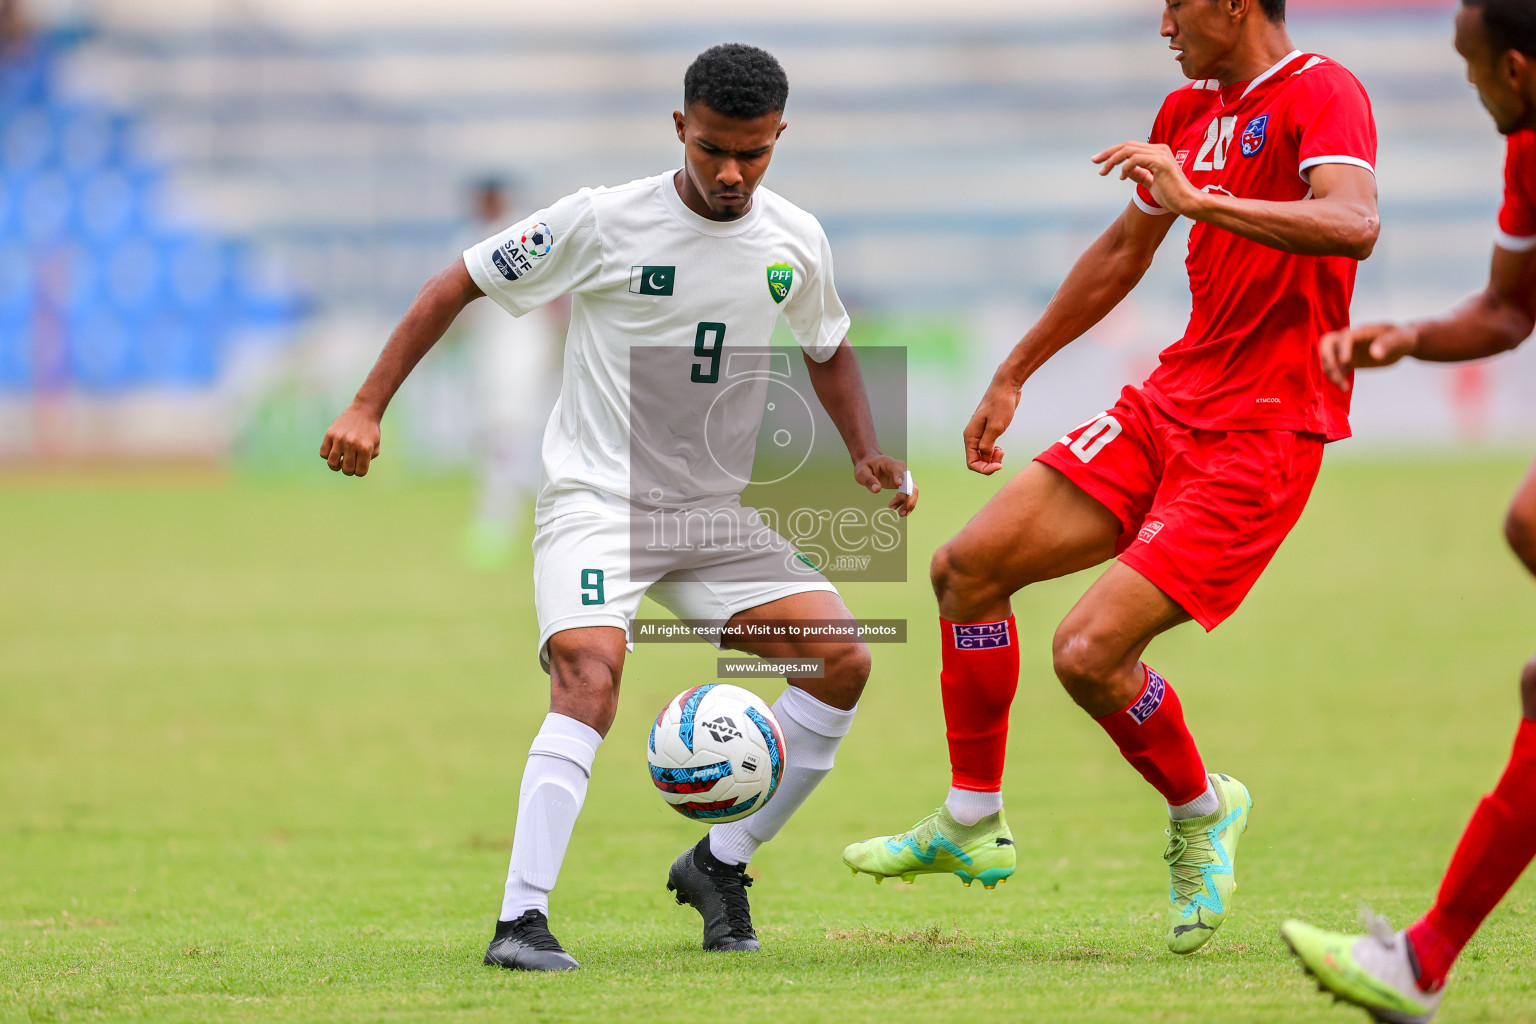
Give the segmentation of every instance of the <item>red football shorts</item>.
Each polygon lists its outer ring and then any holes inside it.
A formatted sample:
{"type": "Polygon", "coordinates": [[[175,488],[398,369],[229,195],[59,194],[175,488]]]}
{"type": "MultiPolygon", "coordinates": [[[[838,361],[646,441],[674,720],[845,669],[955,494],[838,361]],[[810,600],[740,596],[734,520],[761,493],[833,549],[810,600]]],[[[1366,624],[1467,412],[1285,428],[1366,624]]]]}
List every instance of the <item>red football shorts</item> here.
{"type": "Polygon", "coordinates": [[[1115,548],[1120,560],[1146,577],[1209,631],[1237,609],[1301,515],[1321,466],[1324,436],[1287,430],[1214,431],[1189,427],[1169,416],[1135,387],[1126,387],[1114,408],[1079,427],[1036,457],[1058,471],[1117,516],[1122,529],[1115,548]]]}

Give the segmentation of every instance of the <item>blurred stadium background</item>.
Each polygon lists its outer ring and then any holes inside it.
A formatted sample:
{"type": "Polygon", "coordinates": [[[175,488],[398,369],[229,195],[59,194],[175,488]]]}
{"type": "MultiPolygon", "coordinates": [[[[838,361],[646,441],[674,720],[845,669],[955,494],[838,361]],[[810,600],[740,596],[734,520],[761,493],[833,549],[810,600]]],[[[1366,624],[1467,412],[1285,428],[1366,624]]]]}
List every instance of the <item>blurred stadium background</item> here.
{"type": "MultiPolygon", "coordinates": [[[[0,1020],[329,1021],[883,1021],[924,1018],[1093,1022],[1358,1020],[1316,998],[1274,933],[1288,915],[1346,928],[1363,900],[1402,923],[1422,911],[1471,807],[1502,765],[1536,594],[1503,545],[1497,520],[1536,437],[1536,344],[1480,367],[1404,366],[1370,376],[1355,396],[1357,439],[1335,447],[1309,511],[1238,617],[1209,637],[1190,626],[1157,641],[1156,663],[1178,686],[1204,750],[1263,794],[1241,907],[1210,957],[1154,957],[1162,895],[1162,809],[1053,682],[1046,636],[1087,584],[1080,576],[1025,590],[1014,607],[1028,631],[1007,777],[1024,870],[998,894],[943,885],[857,886],[834,851],[927,811],[945,760],[926,557],[999,486],[957,466],[957,435],[1002,350],[1028,325],[1079,251],[1128,201],[1127,186],[1095,176],[1089,154],[1142,135],[1179,72],[1156,34],[1162,0],[778,0],[753,7],[601,0],[0,0],[0,991],[0,1020]],[[661,644],[636,653],[554,906],[563,938],[591,970],[556,987],[479,966],[514,827],[514,774],[545,710],[525,543],[505,575],[452,556],[478,443],[472,338],[453,337],[429,357],[390,410],[381,471],[361,487],[323,470],[317,444],[418,286],[473,236],[471,188],[491,175],[516,182],[528,210],[584,185],[621,182],[678,164],[670,123],[686,64],[702,47],[731,38],[772,48],[790,71],[790,125],[768,183],[825,221],[859,342],[909,348],[909,436],[926,491],[908,543],[908,581],[845,588],[860,616],[908,618],[914,643],[876,649],[877,678],[830,782],[754,863],[765,960],[718,961],[655,875],[698,831],[662,805],[638,759],[648,717],[681,687],[714,675],[708,648],[661,644]]],[[[1336,4],[1290,0],[1295,43],[1343,60],[1371,89],[1381,132],[1382,241],[1359,275],[1357,318],[1444,309],[1486,280],[1503,151],[1450,46],[1453,1],[1336,4]]],[[[1014,431],[1015,458],[1103,408],[1183,327],[1183,244],[1172,238],[1134,298],[1030,383],[1014,431]]],[[[1468,951],[1445,1020],[1536,1021],[1531,949],[1536,886],[1527,878],[1468,951]]]]}
{"type": "MultiPolygon", "coordinates": [[[[472,183],[492,174],[516,182],[527,210],[585,185],[622,182],[678,163],[669,121],[688,59],[710,43],[736,38],[769,47],[786,63],[792,86],[787,133],[768,183],[821,217],[834,243],[840,286],[857,316],[857,341],[909,346],[913,442],[947,452],[1000,352],[1028,325],[1078,251],[1127,202],[1127,186],[1096,177],[1087,157],[1105,144],[1145,134],[1162,95],[1181,80],[1158,35],[1158,0],[953,0],[946,4],[790,0],[726,18],[706,3],[525,5],[481,0],[432,5],[393,0],[0,0],[7,12],[0,80],[0,460],[213,458],[281,472],[310,465],[323,427],[348,397],[418,285],[463,247],[472,183]]],[[[1371,90],[1380,128],[1381,243],[1359,277],[1356,319],[1440,310],[1484,281],[1501,178],[1501,148],[1449,45],[1454,2],[1291,3],[1295,43],[1344,61],[1371,90]]],[[[1491,445],[1536,433],[1536,351],[1521,351],[1494,365],[1444,369],[1408,365],[1375,377],[1356,396],[1358,446],[1491,445]]],[[[1107,404],[1123,381],[1140,380],[1187,315],[1181,244],[1174,240],[1130,301],[1030,385],[1014,433],[1046,440],[1107,404]]],[[[422,471],[462,466],[474,432],[465,401],[470,372],[451,344],[427,362],[391,411],[392,454],[422,471]]]]}

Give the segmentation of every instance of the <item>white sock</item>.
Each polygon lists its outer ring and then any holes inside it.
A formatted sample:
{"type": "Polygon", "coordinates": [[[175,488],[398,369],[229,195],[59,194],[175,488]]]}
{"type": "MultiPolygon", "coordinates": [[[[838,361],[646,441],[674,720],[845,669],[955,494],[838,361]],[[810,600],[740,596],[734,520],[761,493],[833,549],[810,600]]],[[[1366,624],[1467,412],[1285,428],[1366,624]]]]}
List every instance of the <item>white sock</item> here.
{"type": "Polygon", "coordinates": [[[981,819],[1002,810],[1003,802],[1000,792],[982,792],[958,789],[952,786],[945,801],[945,806],[951,816],[962,825],[973,826],[981,819]]]}
{"type": "Polygon", "coordinates": [[[710,851],[717,859],[730,864],[745,865],[761,844],[772,839],[833,767],[835,751],[851,726],[856,710],[841,710],[825,704],[798,687],[788,686],[772,707],[783,731],[786,761],[782,777],[776,792],[763,809],[740,821],[716,825],[709,832],[710,851]]]}
{"type": "Polygon", "coordinates": [[[1219,806],[1219,800],[1212,783],[1209,782],[1204,793],[1190,802],[1180,805],[1168,805],[1169,816],[1171,820],[1184,820],[1203,816],[1213,813],[1219,806]]]}
{"type": "Polygon", "coordinates": [[[521,782],[514,839],[500,920],[513,920],[532,908],[548,914],[548,897],[555,884],[578,815],[586,795],[593,759],[603,737],[581,721],[550,712],[532,744],[521,782]]]}

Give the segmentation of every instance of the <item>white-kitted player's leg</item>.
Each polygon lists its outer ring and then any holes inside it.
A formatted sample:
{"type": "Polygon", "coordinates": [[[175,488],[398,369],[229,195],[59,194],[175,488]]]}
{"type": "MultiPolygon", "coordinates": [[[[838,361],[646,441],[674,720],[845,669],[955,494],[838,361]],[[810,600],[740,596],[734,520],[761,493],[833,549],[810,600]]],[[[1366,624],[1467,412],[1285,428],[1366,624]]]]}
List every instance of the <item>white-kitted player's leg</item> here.
{"type": "MultiPolygon", "coordinates": [[[[558,517],[537,528],[533,539],[535,608],[540,632],[537,652],[543,669],[550,671],[550,639],[559,632],[593,626],[611,626],[624,630],[627,647],[632,624],[649,584],[631,580],[631,523],[627,516],[579,512],[558,517]]],[[[606,734],[606,725],[597,726],[606,734]]]]}
{"type": "Polygon", "coordinates": [[[772,839],[833,768],[837,748],[851,727],[856,709],[839,709],[823,702],[793,683],[787,687],[771,707],[783,730],[787,754],[782,779],[773,799],[758,812],[738,821],[715,825],[709,832],[710,849],[714,856],[727,864],[746,865],[761,844],[772,839]]]}
{"type": "Polygon", "coordinates": [[[549,893],[553,890],[578,814],[584,802],[593,762],[603,738],[595,729],[573,718],[550,712],[531,746],[520,786],[514,842],[499,920],[512,922],[531,909],[549,915],[549,893]]]}
{"type": "Polygon", "coordinates": [[[535,601],[540,623],[539,659],[550,672],[551,708],[531,746],[520,786],[515,832],[501,912],[485,962],[514,969],[567,970],[578,967],[548,928],[549,895],[555,886],[586,793],[596,751],[613,720],[630,625],[646,588],[629,581],[627,550],[630,528],[623,518],[578,514],[555,519],[535,536],[535,601]]]}
{"type": "MultiPolygon", "coordinates": [[[[745,820],[714,826],[701,842],[681,854],[669,873],[669,887],[677,893],[678,902],[693,905],[704,919],[704,948],[747,951],[759,948],[745,891],[752,881],[743,868],[761,844],[773,838],[832,769],[837,747],[852,725],[858,698],[869,675],[869,653],[861,640],[814,643],[778,640],[735,644],[734,648],[770,658],[822,658],[826,669],[823,678],[794,678],[772,707],[784,733],[785,767],[780,783],[770,802],[745,820]]],[[[681,618],[737,624],[756,619],[794,619],[816,621],[844,621],[853,619],[833,586],[818,574],[797,583],[724,583],[699,581],[691,573],[669,578],[651,589],[651,596],[681,618]]]]}
{"type": "MultiPolygon", "coordinates": [[[[836,749],[851,727],[857,702],[871,669],[867,645],[855,638],[837,641],[770,640],[732,643],[732,648],[763,657],[820,659],[825,666],[822,678],[788,678],[789,685],[772,707],[785,733],[786,758],[783,778],[771,801],[763,809],[742,820],[714,826],[707,837],[711,854],[728,864],[743,867],[761,844],[773,838],[832,769],[836,749]]],[[[809,622],[854,621],[836,589],[823,575],[793,558],[793,548],[779,538],[780,543],[761,545],[756,550],[721,557],[712,565],[670,575],[651,589],[650,596],[681,618],[736,625],[753,621],[798,620],[809,622]]]]}

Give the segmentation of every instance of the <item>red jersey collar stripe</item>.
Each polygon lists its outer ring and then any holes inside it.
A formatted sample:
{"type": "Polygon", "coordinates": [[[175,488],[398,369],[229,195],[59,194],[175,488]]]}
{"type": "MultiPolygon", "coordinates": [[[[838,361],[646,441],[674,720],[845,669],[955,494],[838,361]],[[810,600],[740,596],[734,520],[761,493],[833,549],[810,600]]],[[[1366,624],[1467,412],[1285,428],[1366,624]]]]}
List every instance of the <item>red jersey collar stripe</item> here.
{"type": "Polygon", "coordinates": [[[1302,55],[1302,51],[1298,49],[1292,51],[1278,62],[1252,80],[1240,96],[1239,101],[1251,93],[1261,84],[1273,76],[1298,57],[1302,55]]]}

